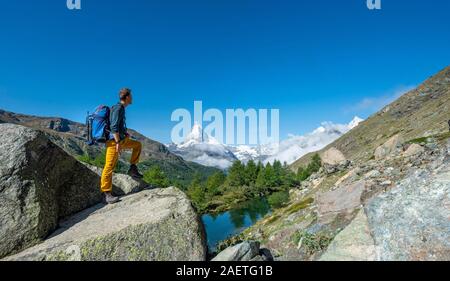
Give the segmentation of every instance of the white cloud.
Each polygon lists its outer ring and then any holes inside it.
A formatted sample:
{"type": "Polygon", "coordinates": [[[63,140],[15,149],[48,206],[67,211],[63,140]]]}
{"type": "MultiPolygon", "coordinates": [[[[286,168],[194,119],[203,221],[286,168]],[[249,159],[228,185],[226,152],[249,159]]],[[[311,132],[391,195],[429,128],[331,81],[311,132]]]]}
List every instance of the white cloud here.
{"type": "Polygon", "coordinates": [[[291,135],[285,140],[280,142],[279,146],[276,152],[272,152],[271,155],[264,162],[271,162],[277,160],[291,164],[304,155],[308,153],[318,151],[334,141],[358,125],[363,119],[356,117],[348,124],[337,124],[330,122],[323,122],[321,126],[312,132],[302,136],[291,135]]]}
{"type": "Polygon", "coordinates": [[[189,160],[205,166],[215,167],[224,170],[228,168],[232,165],[232,162],[227,159],[223,159],[216,157],[211,157],[205,153],[201,155],[189,160]]]}

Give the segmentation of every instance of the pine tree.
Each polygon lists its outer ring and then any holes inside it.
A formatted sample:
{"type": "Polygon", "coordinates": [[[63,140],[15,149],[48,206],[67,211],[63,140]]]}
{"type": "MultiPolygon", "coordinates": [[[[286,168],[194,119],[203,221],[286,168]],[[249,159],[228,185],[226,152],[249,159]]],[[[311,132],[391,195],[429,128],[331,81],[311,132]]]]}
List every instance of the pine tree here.
{"type": "Polygon", "coordinates": [[[249,186],[254,186],[256,182],[258,175],[258,168],[253,160],[250,160],[247,164],[245,168],[245,184],[249,186]]]}
{"type": "Polygon", "coordinates": [[[259,162],[258,167],[258,175],[255,184],[256,187],[259,192],[264,192],[267,185],[266,184],[266,174],[265,167],[261,164],[263,163],[259,162]]]}
{"type": "Polygon", "coordinates": [[[226,179],[226,177],[224,173],[220,171],[216,172],[209,177],[208,178],[206,182],[206,187],[207,193],[213,196],[219,194],[220,192],[220,188],[224,183],[226,179]]]}
{"type": "Polygon", "coordinates": [[[316,172],[318,172],[321,166],[322,165],[320,156],[316,152],[312,158],[311,162],[309,164],[307,169],[310,174],[310,175],[316,172]]]}
{"type": "Polygon", "coordinates": [[[267,163],[267,164],[264,170],[265,170],[264,175],[265,183],[267,187],[272,187],[276,186],[276,176],[275,171],[273,167],[270,163],[267,163]]]}
{"type": "Polygon", "coordinates": [[[206,191],[201,181],[201,175],[197,172],[194,176],[192,181],[188,188],[188,189],[187,193],[190,198],[199,211],[203,210],[204,203],[205,199],[206,191]]]}
{"type": "Polygon", "coordinates": [[[169,186],[169,181],[168,179],[162,171],[159,166],[155,165],[150,167],[144,174],[143,180],[148,183],[152,185],[160,188],[164,188],[169,186]]]}
{"type": "Polygon", "coordinates": [[[272,187],[278,187],[282,185],[283,181],[282,182],[283,174],[283,168],[281,162],[277,160],[275,160],[273,164],[273,174],[272,183],[272,187]]]}
{"type": "Polygon", "coordinates": [[[299,167],[297,171],[297,178],[299,181],[303,181],[307,179],[309,176],[307,169],[303,168],[304,167],[299,167]]]}
{"type": "Polygon", "coordinates": [[[239,161],[235,161],[230,168],[228,173],[227,180],[227,185],[233,187],[240,187],[244,185],[245,183],[245,172],[244,168],[245,166],[239,161]]]}
{"type": "Polygon", "coordinates": [[[314,173],[318,172],[320,169],[322,165],[320,156],[317,154],[316,154],[312,157],[311,161],[306,168],[300,167],[298,169],[297,174],[297,178],[299,181],[303,181],[307,179],[314,173]]]}

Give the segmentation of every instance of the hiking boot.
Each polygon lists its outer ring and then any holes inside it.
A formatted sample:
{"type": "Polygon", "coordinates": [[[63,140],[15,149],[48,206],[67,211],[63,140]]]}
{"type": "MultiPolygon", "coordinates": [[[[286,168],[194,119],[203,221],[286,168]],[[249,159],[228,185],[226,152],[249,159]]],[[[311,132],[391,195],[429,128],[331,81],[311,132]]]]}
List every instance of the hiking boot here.
{"type": "Polygon", "coordinates": [[[143,175],[139,173],[138,169],[136,165],[131,165],[129,171],[128,170],[128,175],[134,178],[142,179],[143,177],[143,175]]]}
{"type": "Polygon", "coordinates": [[[113,204],[119,202],[119,197],[113,196],[111,192],[106,192],[105,195],[105,200],[107,204],[113,204]]]}

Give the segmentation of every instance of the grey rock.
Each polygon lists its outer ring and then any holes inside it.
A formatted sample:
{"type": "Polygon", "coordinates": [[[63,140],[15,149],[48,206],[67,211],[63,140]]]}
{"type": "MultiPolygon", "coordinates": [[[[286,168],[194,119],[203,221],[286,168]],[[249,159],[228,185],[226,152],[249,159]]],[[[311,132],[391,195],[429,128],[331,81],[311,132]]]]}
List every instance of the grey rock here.
{"type": "Polygon", "coordinates": [[[111,205],[98,205],[83,211],[62,222],[60,228],[42,243],[15,255],[6,258],[6,260],[32,261],[39,260],[48,260],[117,261],[204,261],[206,257],[206,243],[203,226],[185,194],[177,188],[171,188],[147,190],[131,195],[122,198],[121,202],[111,205]]]}
{"type": "Polygon", "coordinates": [[[421,145],[415,144],[411,144],[408,148],[403,154],[405,157],[409,157],[416,156],[422,154],[425,150],[421,145]]]}
{"type": "Polygon", "coordinates": [[[337,164],[328,164],[324,163],[323,166],[324,170],[326,174],[330,174],[342,171],[344,171],[351,166],[351,161],[349,160],[345,160],[337,164]]]}
{"type": "Polygon", "coordinates": [[[319,260],[324,261],[372,261],[376,259],[376,253],[375,244],[370,232],[369,225],[364,210],[360,210],[358,214],[348,226],[337,235],[327,249],[325,253],[321,256],[319,260]]]}
{"type": "Polygon", "coordinates": [[[337,165],[347,160],[343,153],[334,147],[332,147],[324,152],[321,156],[322,163],[324,164],[333,165],[337,165]]]}
{"type": "Polygon", "coordinates": [[[335,190],[324,193],[317,193],[315,201],[317,205],[318,209],[317,210],[320,223],[328,223],[332,221],[338,214],[351,214],[353,211],[355,209],[361,205],[361,196],[365,190],[365,186],[366,182],[362,180],[355,183],[345,186],[339,188],[335,190]]]}
{"type": "MultiPolygon", "coordinates": [[[[113,173],[113,191],[114,195],[120,196],[138,192],[144,189],[149,187],[149,185],[143,181],[135,179],[128,175],[117,173],[113,173]]],[[[97,174],[97,175],[101,176],[102,172],[102,168],[82,163],[85,165],[91,170],[97,174]]],[[[100,186],[100,178],[97,185],[100,186]]]]}
{"type": "Polygon", "coordinates": [[[270,250],[266,248],[262,248],[261,250],[260,248],[260,256],[266,261],[273,261],[274,259],[274,258],[270,250]]]}
{"type": "Polygon", "coordinates": [[[263,262],[267,260],[263,257],[264,256],[259,255],[256,256],[249,261],[254,262],[263,262]]]}
{"type": "Polygon", "coordinates": [[[391,167],[389,167],[385,169],[384,174],[385,176],[390,177],[397,177],[401,175],[402,174],[401,170],[397,167],[398,168],[391,167]]]}
{"type": "Polygon", "coordinates": [[[379,184],[382,186],[388,186],[392,185],[392,181],[388,180],[384,181],[379,184]]]}
{"type": "Polygon", "coordinates": [[[8,124],[0,124],[0,152],[0,216],[0,257],[16,252],[39,242],[57,227],[58,220],[99,203],[102,199],[98,184],[98,176],[49,140],[42,132],[18,125],[8,124]]]}
{"type": "Polygon", "coordinates": [[[438,149],[438,144],[434,142],[430,142],[430,143],[425,144],[425,148],[426,147],[431,150],[435,150],[438,149]]]}
{"type": "Polygon", "coordinates": [[[216,257],[211,260],[213,261],[249,261],[259,255],[260,243],[255,241],[246,241],[241,243],[234,246],[230,247],[219,253],[216,257]]]}
{"type": "Polygon", "coordinates": [[[394,154],[399,152],[402,150],[402,146],[404,141],[402,137],[398,134],[392,137],[382,145],[378,147],[375,151],[374,155],[376,160],[380,160],[394,154]]]}
{"type": "Polygon", "coordinates": [[[382,174],[377,170],[374,170],[370,171],[364,175],[364,178],[368,179],[369,178],[376,178],[380,176],[382,174]]]}
{"type": "Polygon", "coordinates": [[[409,176],[388,192],[373,198],[366,207],[366,212],[373,237],[377,246],[378,259],[383,260],[450,260],[450,170],[448,162],[440,168],[431,173],[421,169],[409,176]]]}

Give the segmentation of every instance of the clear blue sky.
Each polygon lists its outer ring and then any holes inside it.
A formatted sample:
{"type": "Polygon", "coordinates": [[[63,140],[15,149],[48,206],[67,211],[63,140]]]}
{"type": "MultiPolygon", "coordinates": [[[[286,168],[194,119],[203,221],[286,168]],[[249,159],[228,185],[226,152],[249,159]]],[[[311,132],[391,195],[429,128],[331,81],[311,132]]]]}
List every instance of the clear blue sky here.
{"type": "Polygon", "coordinates": [[[173,124],[169,118],[174,109],[182,107],[193,110],[193,100],[202,100],[205,108],[279,108],[281,117],[281,139],[290,134],[301,134],[316,128],[322,121],[349,122],[355,114],[365,118],[401,90],[418,84],[450,63],[450,0],[382,0],[382,11],[367,10],[366,0],[294,0],[290,1],[242,0],[82,0],[82,11],[71,11],[66,8],[66,0],[30,0],[18,1],[0,0],[0,108],[21,113],[63,117],[83,122],[86,111],[100,104],[114,104],[119,87],[127,86],[133,88],[135,103],[127,110],[128,125],[159,141],[168,142],[173,124]]]}

